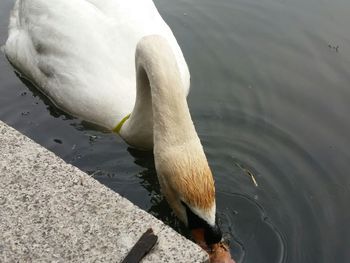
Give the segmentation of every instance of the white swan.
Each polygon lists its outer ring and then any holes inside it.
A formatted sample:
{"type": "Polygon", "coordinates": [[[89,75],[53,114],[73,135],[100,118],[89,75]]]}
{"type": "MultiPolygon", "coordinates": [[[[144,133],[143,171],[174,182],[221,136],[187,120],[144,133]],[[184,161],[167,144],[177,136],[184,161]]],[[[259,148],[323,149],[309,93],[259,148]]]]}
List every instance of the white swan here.
{"type": "Polygon", "coordinates": [[[213,244],[221,241],[221,233],[215,222],[215,191],[213,178],[201,144],[192,122],[186,100],[190,78],[188,68],[180,48],[171,30],[163,20],[151,0],[17,0],[10,19],[9,36],[5,46],[6,56],[16,69],[49,97],[56,106],[73,115],[112,130],[118,131],[122,138],[132,145],[139,148],[154,148],[155,164],[162,191],[178,217],[193,230],[202,229],[194,237],[200,243],[204,239],[207,244],[213,244]]]}

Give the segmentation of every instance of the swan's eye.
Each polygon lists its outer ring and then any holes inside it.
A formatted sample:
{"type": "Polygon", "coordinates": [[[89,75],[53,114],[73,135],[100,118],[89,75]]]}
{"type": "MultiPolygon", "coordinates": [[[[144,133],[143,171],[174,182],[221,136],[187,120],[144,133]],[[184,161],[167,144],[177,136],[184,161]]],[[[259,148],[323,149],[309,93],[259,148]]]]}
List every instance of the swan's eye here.
{"type": "Polygon", "coordinates": [[[199,217],[199,216],[192,212],[192,211],[189,207],[185,202],[181,201],[182,205],[185,207],[187,216],[188,226],[191,229],[201,228],[205,228],[206,224],[207,225],[209,224],[203,219],[199,217]]]}
{"type": "Polygon", "coordinates": [[[213,226],[199,216],[194,213],[185,202],[181,201],[181,204],[186,208],[186,212],[187,216],[188,226],[190,230],[197,229],[203,229],[204,231],[204,238],[207,245],[214,244],[220,242],[222,239],[222,233],[220,229],[217,224],[213,226]]]}

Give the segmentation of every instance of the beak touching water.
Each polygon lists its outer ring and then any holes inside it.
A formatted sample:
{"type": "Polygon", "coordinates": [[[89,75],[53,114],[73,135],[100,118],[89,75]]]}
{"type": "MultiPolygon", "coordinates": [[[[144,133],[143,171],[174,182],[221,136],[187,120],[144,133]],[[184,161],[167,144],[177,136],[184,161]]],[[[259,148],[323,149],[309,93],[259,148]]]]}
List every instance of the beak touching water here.
{"type": "Polygon", "coordinates": [[[235,262],[231,257],[230,251],[228,246],[222,242],[220,242],[208,245],[205,239],[205,230],[202,228],[197,228],[190,231],[194,240],[197,244],[209,254],[210,262],[213,263],[235,263],[235,262]]]}
{"type": "Polygon", "coordinates": [[[214,225],[209,224],[207,221],[200,217],[192,211],[186,203],[182,202],[182,204],[186,209],[186,213],[188,222],[188,226],[191,231],[191,235],[196,243],[209,254],[210,260],[211,263],[236,263],[231,257],[228,245],[224,244],[222,241],[222,233],[216,222],[214,225]]]}

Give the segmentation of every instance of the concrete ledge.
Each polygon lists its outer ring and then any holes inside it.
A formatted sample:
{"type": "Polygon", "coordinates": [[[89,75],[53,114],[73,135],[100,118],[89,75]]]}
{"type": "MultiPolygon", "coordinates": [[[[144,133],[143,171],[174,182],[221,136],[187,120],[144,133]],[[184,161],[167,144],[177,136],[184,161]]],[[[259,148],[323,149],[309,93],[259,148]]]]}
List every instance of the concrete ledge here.
{"type": "Polygon", "coordinates": [[[52,153],[0,121],[0,262],[120,262],[126,255],[137,240],[151,226],[159,237],[158,243],[142,262],[208,262],[208,256],[197,246],[152,216],[131,203],[78,169],[68,164],[52,153]]]}

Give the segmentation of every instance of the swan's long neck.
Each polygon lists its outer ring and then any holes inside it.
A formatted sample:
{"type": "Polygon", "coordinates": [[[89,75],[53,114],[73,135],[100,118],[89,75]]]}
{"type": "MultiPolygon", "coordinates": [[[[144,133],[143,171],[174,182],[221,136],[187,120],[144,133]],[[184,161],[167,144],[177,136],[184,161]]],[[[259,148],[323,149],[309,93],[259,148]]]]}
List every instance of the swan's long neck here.
{"type": "Polygon", "coordinates": [[[142,39],[137,46],[135,58],[137,85],[137,95],[134,109],[129,119],[124,125],[120,133],[123,138],[129,143],[139,148],[152,148],[154,141],[154,147],[161,146],[181,144],[189,140],[198,138],[193,125],[186,100],[186,94],[175,57],[168,42],[163,38],[159,36],[149,36],[142,39]]]}
{"type": "Polygon", "coordinates": [[[141,40],[137,46],[136,55],[137,95],[134,109],[129,119],[122,128],[120,134],[127,142],[138,147],[153,148],[157,173],[161,187],[169,203],[180,218],[185,222],[187,221],[181,202],[185,202],[193,211],[199,215],[211,225],[215,225],[215,191],[213,178],[205,155],[191,118],[186,99],[186,94],[175,57],[167,41],[160,36],[149,36],[141,40]]]}

